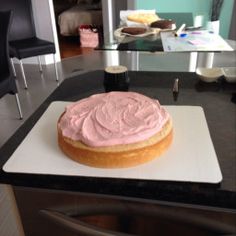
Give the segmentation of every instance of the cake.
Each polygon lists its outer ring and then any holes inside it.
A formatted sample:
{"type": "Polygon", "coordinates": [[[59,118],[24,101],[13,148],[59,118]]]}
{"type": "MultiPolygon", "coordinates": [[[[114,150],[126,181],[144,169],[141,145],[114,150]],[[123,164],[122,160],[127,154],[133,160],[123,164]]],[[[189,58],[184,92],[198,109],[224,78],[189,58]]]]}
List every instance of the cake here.
{"type": "Polygon", "coordinates": [[[129,15],[128,14],[127,18],[130,22],[131,21],[138,23],[145,24],[150,24],[155,21],[159,20],[159,18],[156,14],[150,13],[134,13],[129,15]]]}
{"type": "Polygon", "coordinates": [[[175,28],[172,26],[175,26],[175,22],[172,20],[159,20],[152,22],[150,25],[150,27],[154,28],[167,29],[171,29],[175,28]]]}
{"type": "Polygon", "coordinates": [[[60,117],[57,124],[58,136],[58,142],[59,146],[64,153],[73,160],[83,164],[95,167],[110,168],[120,168],[134,166],[147,162],[159,156],[168,148],[171,143],[173,134],[172,121],[170,116],[166,110],[162,107],[158,101],[141,94],[133,92],[111,92],[107,93],[96,94],[68,105],[63,113],[60,117]]]}
{"type": "Polygon", "coordinates": [[[143,27],[125,27],[120,31],[123,33],[129,34],[132,35],[138,35],[146,33],[147,29],[143,27]]]}

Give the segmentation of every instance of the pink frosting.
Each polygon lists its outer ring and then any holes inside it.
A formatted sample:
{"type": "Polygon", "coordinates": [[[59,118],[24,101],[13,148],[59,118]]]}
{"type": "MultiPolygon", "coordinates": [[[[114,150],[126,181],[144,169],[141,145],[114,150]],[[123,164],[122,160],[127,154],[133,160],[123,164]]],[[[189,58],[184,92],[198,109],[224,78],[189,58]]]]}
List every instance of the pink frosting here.
{"type": "Polygon", "coordinates": [[[76,141],[80,141],[89,146],[98,147],[133,143],[145,140],[149,138],[162,129],[163,126],[169,118],[169,115],[163,107],[161,107],[158,101],[150,98],[138,93],[132,92],[111,92],[107,93],[97,94],[68,105],[65,113],[62,117],[59,124],[60,127],[64,136],[76,141]]]}

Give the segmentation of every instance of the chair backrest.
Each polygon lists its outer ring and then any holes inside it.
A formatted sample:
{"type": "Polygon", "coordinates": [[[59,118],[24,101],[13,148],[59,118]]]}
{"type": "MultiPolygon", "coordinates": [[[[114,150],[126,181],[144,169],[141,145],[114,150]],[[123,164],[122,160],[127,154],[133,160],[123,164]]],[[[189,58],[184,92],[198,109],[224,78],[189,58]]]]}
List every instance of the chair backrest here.
{"type": "Polygon", "coordinates": [[[4,11],[11,10],[13,11],[12,23],[10,28],[9,37],[9,41],[18,40],[26,38],[30,38],[35,37],[36,33],[35,32],[35,28],[32,9],[32,5],[31,0],[1,0],[0,5],[0,11],[4,11]]]}
{"type": "Polygon", "coordinates": [[[10,11],[0,11],[0,66],[1,64],[0,71],[0,81],[3,80],[9,76],[11,72],[10,67],[9,51],[8,44],[8,40],[9,28],[11,21],[12,17],[12,12],[10,11]]]}
{"type": "Polygon", "coordinates": [[[182,12],[174,13],[176,12],[172,12],[170,13],[157,13],[159,17],[163,18],[164,19],[171,19],[175,21],[176,23],[176,27],[179,28],[184,22],[186,25],[187,26],[193,26],[193,14],[190,12],[182,12]]]}

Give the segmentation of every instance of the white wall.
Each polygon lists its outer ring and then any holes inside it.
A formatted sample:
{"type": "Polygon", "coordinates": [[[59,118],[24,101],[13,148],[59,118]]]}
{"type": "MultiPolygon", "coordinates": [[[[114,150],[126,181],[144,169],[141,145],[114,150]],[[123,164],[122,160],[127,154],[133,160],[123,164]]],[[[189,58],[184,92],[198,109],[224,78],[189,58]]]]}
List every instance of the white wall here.
{"type": "MultiPolygon", "coordinates": [[[[56,30],[55,15],[54,16],[53,0],[32,0],[32,4],[34,19],[35,23],[36,33],[39,38],[47,40],[55,43],[56,49],[56,60],[59,61],[61,60],[57,34],[56,30]]],[[[48,64],[53,63],[53,55],[47,55],[45,56],[41,56],[42,62],[44,64],[48,64]]],[[[29,58],[24,60],[24,63],[34,64],[38,63],[36,58],[29,58]]]]}
{"type": "Polygon", "coordinates": [[[233,11],[233,13],[231,21],[230,31],[229,35],[229,39],[234,40],[236,40],[236,2],[234,2],[233,11]]]}

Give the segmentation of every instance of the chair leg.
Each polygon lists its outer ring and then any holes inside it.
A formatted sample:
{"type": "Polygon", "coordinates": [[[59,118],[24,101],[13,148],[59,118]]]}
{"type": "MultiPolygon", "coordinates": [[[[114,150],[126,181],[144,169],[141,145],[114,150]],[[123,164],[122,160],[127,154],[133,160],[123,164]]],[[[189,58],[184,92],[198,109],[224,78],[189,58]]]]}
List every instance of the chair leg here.
{"type": "Polygon", "coordinates": [[[38,58],[39,69],[41,73],[43,72],[41,60],[40,56],[36,57],[38,58]]]}
{"type": "Polygon", "coordinates": [[[11,63],[14,77],[16,77],[16,72],[13,60],[13,58],[9,58],[11,59],[11,63]]]}
{"type": "Polygon", "coordinates": [[[55,71],[56,77],[56,81],[59,81],[59,79],[57,67],[56,58],[55,54],[53,54],[54,62],[55,71]]]}
{"type": "Polygon", "coordinates": [[[23,78],[25,86],[25,90],[26,89],[28,88],[26,79],[24,70],[22,60],[20,60],[20,66],[23,78]]]}
{"type": "Polygon", "coordinates": [[[23,119],[23,117],[20,103],[18,93],[16,93],[15,96],[16,101],[19,113],[20,117],[20,119],[23,119]]]}

